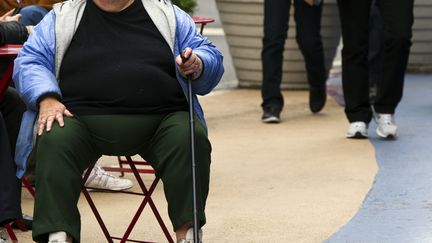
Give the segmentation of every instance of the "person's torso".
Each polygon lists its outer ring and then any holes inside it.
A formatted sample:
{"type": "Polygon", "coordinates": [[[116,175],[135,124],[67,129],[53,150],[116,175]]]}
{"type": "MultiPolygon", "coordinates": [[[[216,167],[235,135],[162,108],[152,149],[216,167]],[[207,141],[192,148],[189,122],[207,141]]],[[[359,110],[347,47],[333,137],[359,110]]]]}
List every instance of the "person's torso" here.
{"type": "Polygon", "coordinates": [[[176,78],[174,58],[170,48],[154,24],[140,1],[136,1],[126,9],[118,13],[108,13],[99,9],[92,1],[88,1],[82,19],[63,60],[60,70],[60,87],[65,105],[74,112],[79,114],[164,113],[187,109],[187,104],[185,96],[176,78]]]}

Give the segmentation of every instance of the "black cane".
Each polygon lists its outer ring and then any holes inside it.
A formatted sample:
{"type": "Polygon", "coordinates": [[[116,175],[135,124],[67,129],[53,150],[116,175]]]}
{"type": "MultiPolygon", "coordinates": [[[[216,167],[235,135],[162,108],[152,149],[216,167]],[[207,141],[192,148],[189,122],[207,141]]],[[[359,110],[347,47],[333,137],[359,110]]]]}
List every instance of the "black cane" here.
{"type": "MultiPolygon", "coordinates": [[[[192,177],[193,201],[193,227],[194,243],[200,243],[199,234],[198,216],[197,207],[197,185],[196,166],[197,168],[195,157],[195,128],[193,100],[192,83],[192,75],[188,75],[187,80],[188,78],[188,89],[189,111],[190,134],[191,150],[192,177]]],[[[184,55],[185,51],[181,53],[182,62],[185,63],[190,56],[187,59],[184,55]]]]}

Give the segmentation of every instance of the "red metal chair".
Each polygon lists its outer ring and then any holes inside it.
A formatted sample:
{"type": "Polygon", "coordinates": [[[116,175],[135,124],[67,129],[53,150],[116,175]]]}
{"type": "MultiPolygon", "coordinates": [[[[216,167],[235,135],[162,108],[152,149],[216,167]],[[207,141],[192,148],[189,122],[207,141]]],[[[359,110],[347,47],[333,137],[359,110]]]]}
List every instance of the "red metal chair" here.
{"type": "MultiPolygon", "coordinates": [[[[109,232],[101,216],[88,191],[88,189],[93,189],[95,188],[85,187],[83,189],[83,193],[91,208],[108,242],[112,243],[115,240],[120,240],[121,243],[128,241],[137,242],[148,242],[137,240],[129,239],[129,237],[138,220],[147,204],[149,205],[161,228],[168,242],[174,242],[151,197],[160,179],[156,175],[148,190],[142,179],[141,174],[154,174],[155,172],[151,167],[147,168],[137,168],[137,166],[150,166],[146,161],[133,161],[131,157],[126,156],[124,161],[121,157],[118,157],[119,161],[123,161],[122,164],[127,164],[130,168],[122,168],[104,167],[108,171],[112,171],[133,173],[135,178],[137,181],[142,192],[140,193],[125,191],[112,191],[113,192],[130,194],[143,196],[143,199],[139,206],[128,227],[122,237],[112,236],[109,232]]],[[[83,180],[86,181],[94,165],[93,165],[88,168],[83,180]]],[[[112,190],[105,190],[108,191],[112,190]]]]}

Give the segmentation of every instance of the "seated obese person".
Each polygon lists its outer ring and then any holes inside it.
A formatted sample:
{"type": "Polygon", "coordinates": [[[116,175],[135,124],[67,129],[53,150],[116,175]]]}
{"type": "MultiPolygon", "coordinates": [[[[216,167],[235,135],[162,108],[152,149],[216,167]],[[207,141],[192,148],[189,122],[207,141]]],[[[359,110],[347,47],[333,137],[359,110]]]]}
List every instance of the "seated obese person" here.
{"type": "MultiPolygon", "coordinates": [[[[83,171],[103,155],[139,155],[149,162],[162,180],[168,205],[168,211],[178,242],[191,242],[193,214],[191,158],[186,76],[192,77],[192,90],[194,94],[205,95],[217,85],[223,73],[222,55],[213,44],[199,34],[191,17],[168,1],[138,0],[75,0],[56,4],[53,9],[35,28],[15,62],[14,77],[16,86],[29,108],[24,116],[17,155],[18,161],[25,161],[32,147],[33,131],[37,131],[36,152],[36,186],[39,192],[35,202],[33,239],[38,242],[80,242],[80,217],[77,204],[81,189],[83,171]],[[182,52],[185,60],[180,57],[182,52]]],[[[209,186],[211,144],[208,138],[203,112],[195,95],[194,108],[197,117],[195,138],[199,180],[198,200],[200,205],[198,215],[201,227],[207,222],[204,212],[209,186]]]]}

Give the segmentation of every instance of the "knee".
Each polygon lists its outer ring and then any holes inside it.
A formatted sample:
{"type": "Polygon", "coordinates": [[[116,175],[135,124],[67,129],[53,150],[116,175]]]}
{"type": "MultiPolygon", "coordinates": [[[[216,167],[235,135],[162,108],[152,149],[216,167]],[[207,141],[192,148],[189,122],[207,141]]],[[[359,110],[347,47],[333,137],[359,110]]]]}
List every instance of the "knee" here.
{"type": "Polygon", "coordinates": [[[412,45],[411,44],[412,33],[409,31],[402,31],[398,33],[395,33],[387,34],[385,40],[386,38],[386,44],[392,46],[399,48],[407,48],[412,45]]]}
{"type": "Polygon", "coordinates": [[[64,138],[63,134],[65,129],[68,129],[60,127],[56,122],[54,123],[53,123],[51,131],[48,132],[44,131],[42,135],[38,137],[37,145],[37,149],[40,150],[60,151],[63,144],[64,144],[62,140],[64,138]]]}
{"type": "Polygon", "coordinates": [[[316,51],[321,51],[323,47],[322,43],[321,38],[320,36],[314,36],[316,37],[310,36],[305,36],[297,34],[296,39],[298,45],[301,51],[306,54],[312,54],[318,52],[316,51]]]}
{"type": "MultiPolygon", "coordinates": [[[[211,150],[211,147],[205,128],[199,124],[196,124],[195,129],[194,135],[195,145],[197,151],[201,151],[205,154],[210,154],[211,150]]],[[[181,128],[179,128],[179,133],[175,142],[173,139],[173,146],[176,146],[179,150],[188,151],[188,153],[191,149],[190,136],[190,130],[188,124],[186,124],[181,128]]]]}

